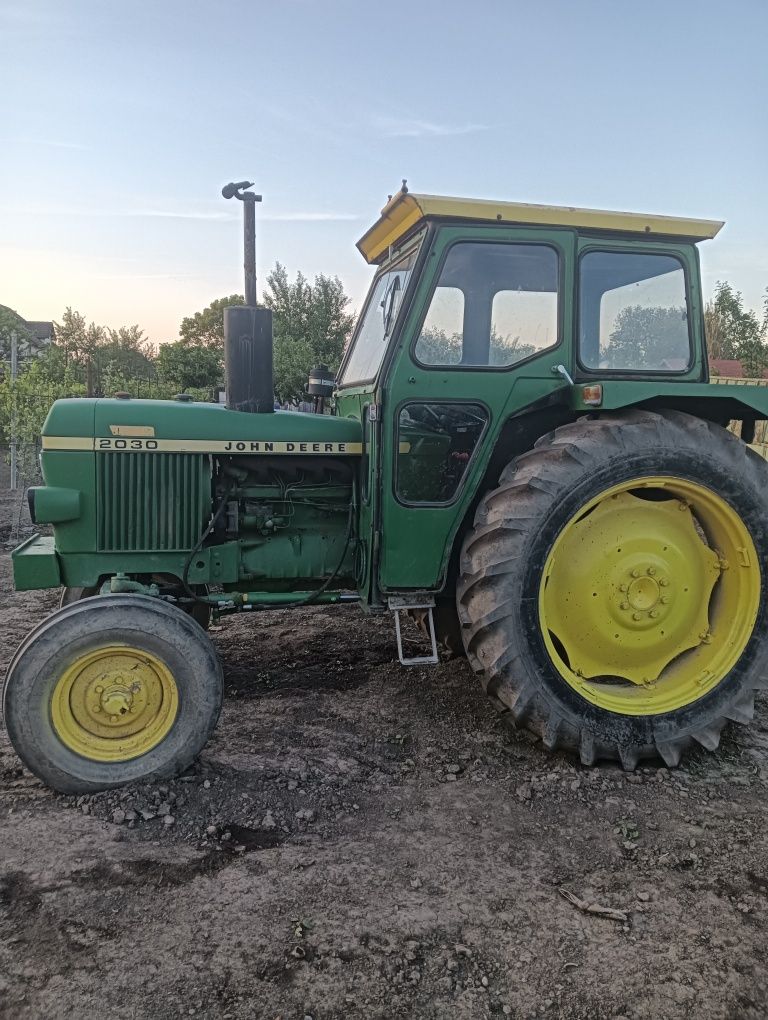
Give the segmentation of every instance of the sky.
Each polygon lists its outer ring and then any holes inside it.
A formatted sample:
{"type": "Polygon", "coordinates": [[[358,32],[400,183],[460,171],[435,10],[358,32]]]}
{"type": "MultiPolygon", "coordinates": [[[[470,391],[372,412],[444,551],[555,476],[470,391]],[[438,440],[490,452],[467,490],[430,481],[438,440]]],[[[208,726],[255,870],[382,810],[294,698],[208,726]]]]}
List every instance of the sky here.
{"type": "Polygon", "coordinates": [[[294,273],[339,275],[357,309],[372,275],[354,245],[404,178],[415,192],[638,211],[727,220],[719,237],[700,246],[706,295],[724,278],[743,292],[746,305],[759,309],[768,280],[768,0],[572,0],[448,0],[387,4],[356,0],[227,0],[0,0],[0,301],[29,319],[58,319],[68,305],[104,326],[139,324],[154,342],[177,339],[180,320],[226,294],[242,292],[241,206],[219,196],[224,183],[249,177],[265,198],[256,211],[259,285],[277,259],[294,273]]]}

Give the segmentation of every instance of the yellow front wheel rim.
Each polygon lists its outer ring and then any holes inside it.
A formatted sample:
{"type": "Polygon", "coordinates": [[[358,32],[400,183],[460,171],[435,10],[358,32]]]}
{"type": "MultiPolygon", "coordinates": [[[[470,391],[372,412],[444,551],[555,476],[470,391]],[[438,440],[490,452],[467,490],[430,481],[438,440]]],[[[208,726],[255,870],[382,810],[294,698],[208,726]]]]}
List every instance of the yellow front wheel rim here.
{"type": "Polygon", "coordinates": [[[580,508],[561,530],[547,558],[539,591],[539,619],[546,648],[560,676],[585,700],[602,709],[633,716],[662,714],[688,706],[715,688],[736,664],[752,634],[760,603],[761,575],[756,549],[745,523],[728,502],[705,486],[685,479],[658,476],[633,479],[608,489],[580,508]]]}
{"type": "Polygon", "coordinates": [[[163,661],[146,651],[126,646],[110,646],[93,650],[77,658],[64,672],[55,686],[51,707],[52,725],[59,739],[66,747],[85,758],[101,762],[125,762],[147,753],[164,740],[176,721],[179,707],[178,690],[172,674],[163,661]]]}

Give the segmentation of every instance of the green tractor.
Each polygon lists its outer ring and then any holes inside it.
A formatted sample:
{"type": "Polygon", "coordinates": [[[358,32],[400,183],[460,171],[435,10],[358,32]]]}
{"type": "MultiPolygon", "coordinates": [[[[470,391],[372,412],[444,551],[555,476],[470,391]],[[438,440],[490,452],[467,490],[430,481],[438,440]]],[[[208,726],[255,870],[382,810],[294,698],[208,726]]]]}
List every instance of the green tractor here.
{"type": "Polygon", "coordinates": [[[632,770],[640,760],[659,757],[672,767],[693,744],[716,749],[725,721],[748,722],[767,668],[765,563],[768,556],[768,465],[754,445],[755,423],[768,418],[768,389],[709,383],[697,242],[716,236],[720,222],[415,195],[402,187],[357,245],[376,275],[335,383],[319,367],[309,382],[318,408],[333,393],[332,414],[273,411],[271,320],[247,286],[248,305],[225,315],[226,404],[122,399],[60,400],[51,409],[41,436],[44,485],[29,492],[34,521],[52,525],[52,537],[35,535],[12,554],[17,590],[66,587],[64,606],[29,634],[12,659],[4,689],[4,719],[13,745],[30,770],[60,792],[85,792],[178,773],[194,761],[216,724],[222,697],[222,671],[204,627],[210,615],[356,601],[365,613],[393,612],[401,662],[437,662],[440,643],[466,655],[494,705],[510,723],[533,730],[547,749],[563,749],[587,764],[610,758],[632,770]],[[424,627],[430,654],[405,659],[399,621],[409,611],[424,627]]]}

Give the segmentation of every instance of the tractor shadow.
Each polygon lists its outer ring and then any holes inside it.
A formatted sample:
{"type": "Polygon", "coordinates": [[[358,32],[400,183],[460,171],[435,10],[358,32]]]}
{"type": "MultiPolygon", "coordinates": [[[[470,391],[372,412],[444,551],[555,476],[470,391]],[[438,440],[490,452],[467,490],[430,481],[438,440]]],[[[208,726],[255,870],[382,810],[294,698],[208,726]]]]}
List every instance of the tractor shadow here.
{"type": "Polygon", "coordinates": [[[266,696],[292,696],[305,692],[329,692],[353,690],[369,683],[373,671],[388,664],[397,665],[393,628],[388,617],[364,617],[357,607],[311,607],[230,618],[212,633],[224,670],[226,696],[251,700],[266,696]],[[354,632],[355,639],[350,642],[350,631],[354,632]]]}

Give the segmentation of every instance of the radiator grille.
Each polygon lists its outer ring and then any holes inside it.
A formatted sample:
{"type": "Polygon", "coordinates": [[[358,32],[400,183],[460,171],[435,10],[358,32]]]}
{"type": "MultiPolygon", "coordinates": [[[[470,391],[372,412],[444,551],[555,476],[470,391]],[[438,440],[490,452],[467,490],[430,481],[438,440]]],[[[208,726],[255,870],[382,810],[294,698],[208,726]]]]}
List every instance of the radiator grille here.
{"type": "Polygon", "coordinates": [[[200,454],[104,452],[97,454],[98,517],[97,538],[99,551],[186,551],[194,547],[204,527],[210,500],[210,469],[208,457],[200,454]]]}

